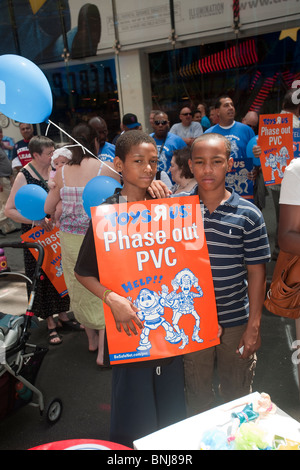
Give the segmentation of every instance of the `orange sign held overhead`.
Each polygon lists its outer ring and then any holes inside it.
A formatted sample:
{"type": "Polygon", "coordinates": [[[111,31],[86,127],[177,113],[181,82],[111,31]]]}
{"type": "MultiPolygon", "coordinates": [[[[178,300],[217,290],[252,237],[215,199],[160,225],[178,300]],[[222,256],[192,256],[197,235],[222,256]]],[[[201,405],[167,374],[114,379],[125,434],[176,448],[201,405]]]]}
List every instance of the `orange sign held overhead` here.
{"type": "Polygon", "coordinates": [[[117,332],[114,319],[108,305],[104,306],[110,360],[112,364],[142,361],[185,354],[219,344],[216,305],[211,271],[198,196],[190,196],[115,205],[102,205],[92,209],[92,217],[100,279],[101,283],[121,295],[130,299],[139,309],[138,315],[143,324],[143,328],[136,337],[117,332]]]}
{"type": "MultiPolygon", "coordinates": [[[[56,226],[50,233],[38,225],[33,228],[20,236],[23,241],[40,243],[44,249],[44,260],[42,266],[43,270],[61,297],[63,297],[68,294],[61,264],[61,247],[59,237],[59,230],[56,226]]],[[[37,259],[38,257],[38,252],[34,249],[30,249],[33,256],[37,259]]]]}
{"type": "Polygon", "coordinates": [[[266,185],[280,184],[282,180],[285,168],[291,161],[294,157],[293,148],[293,135],[292,114],[288,113],[282,113],[278,114],[261,115],[259,121],[259,131],[258,144],[261,148],[262,152],[260,156],[260,160],[264,179],[266,185]]]}

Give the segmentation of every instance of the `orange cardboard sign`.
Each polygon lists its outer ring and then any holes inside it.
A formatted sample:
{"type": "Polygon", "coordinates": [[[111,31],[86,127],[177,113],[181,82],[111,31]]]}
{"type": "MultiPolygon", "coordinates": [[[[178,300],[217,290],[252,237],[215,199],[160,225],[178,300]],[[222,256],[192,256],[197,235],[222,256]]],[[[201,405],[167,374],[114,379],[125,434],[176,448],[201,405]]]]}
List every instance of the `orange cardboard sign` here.
{"type": "Polygon", "coordinates": [[[294,157],[293,148],[293,135],[292,114],[288,113],[282,113],[278,114],[261,115],[259,121],[259,131],[258,144],[262,150],[260,157],[261,164],[264,180],[266,185],[281,184],[285,168],[291,161],[294,157]]]}
{"type": "Polygon", "coordinates": [[[139,309],[138,315],[144,326],[138,335],[127,336],[125,332],[117,332],[113,316],[106,304],[104,308],[110,360],[112,364],[143,361],[179,355],[207,348],[219,344],[217,314],[212,276],[202,219],[199,198],[195,196],[190,196],[112,205],[101,205],[92,209],[92,218],[99,272],[101,283],[121,295],[130,299],[139,309]]]}
{"type": "MultiPolygon", "coordinates": [[[[61,264],[61,247],[59,237],[59,231],[56,226],[51,232],[47,231],[41,227],[35,225],[32,229],[21,235],[22,240],[26,242],[33,242],[40,243],[44,249],[44,258],[42,268],[45,273],[61,297],[63,297],[68,294],[61,264]]],[[[34,249],[29,249],[36,260],[38,257],[38,252],[34,249]]]]}

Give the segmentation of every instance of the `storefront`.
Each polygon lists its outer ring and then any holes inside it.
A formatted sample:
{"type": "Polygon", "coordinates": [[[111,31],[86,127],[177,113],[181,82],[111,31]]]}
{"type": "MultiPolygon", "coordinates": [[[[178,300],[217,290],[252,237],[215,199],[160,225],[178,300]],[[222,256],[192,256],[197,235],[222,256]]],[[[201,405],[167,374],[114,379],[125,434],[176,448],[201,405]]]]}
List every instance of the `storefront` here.
{"type": "Polygon", "coordinates": [[[75,65],[71,65],[67,67],[63,64],[59,66],[46,68],[44,72],[49,82],[54,98],[54,110],[53,115],[56,122],[68,132],[70,132],[73,126],[81,120],[85,119],[94,114],[99,114],[105,118],[108,128],[112,132],[109,136],[111,139],[120,126],[119,116],[118,93],[116,79],[115,61],[112,57],[111,59],[87,62],[75,65]]]}
{"type": "Polygon", "coordinates": [[[178,110],[186,105],[196,108],[199,103],[205,102],[208,107],[214,105],[216,98],[224,93],[228,93],[232,98],[236,106],[237,118],[241,119],[249,110],[261,113],[271,113],[280,112],[284,93],[300,76],[300,36],[285,35],[280,31],[274,33],[262,34],[258,36],[203,45],[150,54],[149,58],[150,62],[151,84],[154,108],[167,110],[172,121],[178,119],[178,110]]]}
{"type": "MultiPolygon", "coordinates": [[[[167,111],[172,122],[178,121],[178,111],[182,105],[194,106],[203,101],[210,106],[220,93],[229,93],[235,102],[239,119],[249,110],[255,110],[260,113],[279,111],[284,92],[300,78],[299,0],[253,0],[235,1],[227,0],[211,2],[204,0],[151,0],[151,5],[145,0],[100,0],[92,4],[79,0],[35,0],[1,1],[0,37],[0,55],[9,53],[21,55],[31,60],[41,67],[50,83],[54,102],[51,120],[69,131],[75,123],[94,114],[101,115],[107,122],[111,138],[119,130],[120,117],[127,112],[136,113],[145,130],[150,132],[149,115],[151,109],[162,109],[167,111]]],[[[19,139],[18,128],[9,122],[5,134],[19,139]]]]}

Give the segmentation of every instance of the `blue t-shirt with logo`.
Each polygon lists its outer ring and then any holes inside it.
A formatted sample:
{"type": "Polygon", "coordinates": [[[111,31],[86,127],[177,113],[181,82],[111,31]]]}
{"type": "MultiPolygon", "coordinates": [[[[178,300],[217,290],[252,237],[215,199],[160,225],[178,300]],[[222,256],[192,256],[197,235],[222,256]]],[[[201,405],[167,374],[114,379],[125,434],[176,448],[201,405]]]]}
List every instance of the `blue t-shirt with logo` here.
{"type": "Polygon", "coordinates": [[[253,129],[245,124],[238,122],[234,121],[232,125],[228,127],[223,127],[218,124],[215,125],[206,130],[205,133],[215,133],[220,134],[226,137],[231,143],[231,156],[234,160],[243,159],[247,158],[246,149],[249,142],[255,135],[253,129]]]}
{"type": "Polygon", "coordinates": [[[172,157],[175,150],[181,149],[187,146],[182,138],[172,133],[168,132],[166,139],[157,139],[153,133],[149,135],[154,138],[158,149],[158,171],[165,171],[170,178],[170,166],[172,157]]]}
{"type": "Polygon", "coordinates": [[[115,145],[112,144],[106,141],[103,147],[99,149],[98,156],[102,161],[106,161],[113,162],[115,155],[115,145]]]}

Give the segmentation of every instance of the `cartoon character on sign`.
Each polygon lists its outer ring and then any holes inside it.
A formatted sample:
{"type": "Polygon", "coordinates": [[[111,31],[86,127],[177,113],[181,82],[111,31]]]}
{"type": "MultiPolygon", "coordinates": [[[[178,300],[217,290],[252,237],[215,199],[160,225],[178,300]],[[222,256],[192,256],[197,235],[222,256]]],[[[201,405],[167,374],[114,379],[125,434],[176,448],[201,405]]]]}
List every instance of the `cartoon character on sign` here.
{"type": "Polygon", "coordinates": [[[248,172],[247,168],[243,168],[238,172],[228,173],[226,176],[226,184],[231,187],[233,187],[235,191],[239,194],[243,193],[247,194],[249,192],[248,189],[248,172]],[[244,189],[243,190],[242,185],[244,185],[244,189]]]}
{"type": "Polygon", "coordinates": [[[139,347],[138,345],[137,350],[149,350],[152,346],[149,337],[151,330],[156,330],[160,325],[164,328],[166,332],[165,340],[172,344],[180,343],[181,337],[177,335],[170,323],[164,318],[164,305],[157,293],[147,288],[143,288],[139,293],[137,298],[134,302],[134,305],[140,309],[137,314],[141,321],[143,321],[143,329],[140,336],[139,347]]]}
{"type": "Polygon", "coordinates": [[[240,193],[243,191],[245,192],[243,193],[248,193],[248,172],[247,168],[243,168],[236,176],[236,179],[237,183],[235,188],[238,193],[240,193]],[[242,185],[244,185],[244,190],[242,190],[242,185]]]}
{"type": "Polygon", "coordinates": [[[275,180],[275,173],[277,170],[279,178],[283,178],[284,170],[288,163],[287,161],[290,157],[288,151],[286,147],[282,147],[279,151],[279,153],[275,154],[270,153],[270,154],[266,159],[266,167],[270,167],[272,171],[272,175],[270,179],[275,180]],[[278,162],[280,167],[279,169],[278,167],[278,162]]]}
{"type": "Polygon", "coordinates": [[[171,282],[173,289],[171,293],[166,295],[166,286],[164,286],[164,300],[166,305],[173,309],[173,313],[172,322],[175,330],[182,339],[182,344],[179,349],[183,349],[188,344],[189,340],[183,329],[180,329],[178,324],[180,319],[183,315],[191,314],[195,319],[195,324],[192,336],[192,340],[202,344],[203,340],[199,337],[200,325],[200,317],[194,307],[194,299],[199,298],[203,296],[203,292],[201,288],[198,284],[198,279],[189,268],[185,268],[177,273],[175,277],[171,282]],[[196,288],[197,293],[191,291],[192,286],[196,288]],[[180,288],[182,292],[176,292],[180,288]]]}
{"type": "Polygon", "coordinates": [[[55,268],[57,272],[56,275],[56,277],[60,277],[64,274],[63,273],[62,263],[61,260],[59,266],[56,266],[55,268]]]}
{"type": "Polygon", "coordinates": [[[289,155],[288,150],[286,147],[282,147],[279,152],[279,157],[278,157],[280,168],[280,176],[283,177],[284,169],[288,164],[287,160],[290,158],[289,155]]]}
{"type": "Polygon", "coordinates": [[[226,184],[229,186],[233,187],[235,184],[235,174],[233,173],[230,173],[226,174],[226,184]]]}

